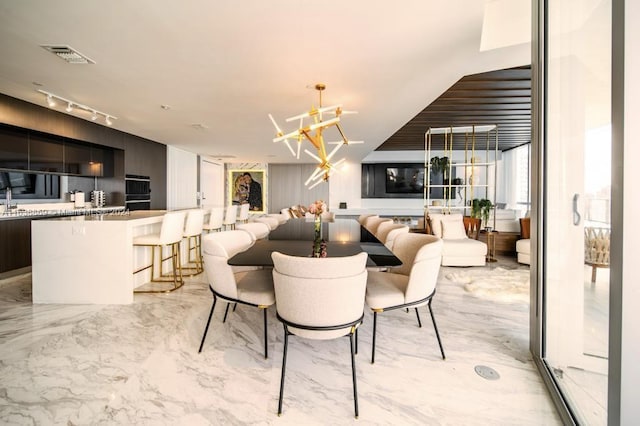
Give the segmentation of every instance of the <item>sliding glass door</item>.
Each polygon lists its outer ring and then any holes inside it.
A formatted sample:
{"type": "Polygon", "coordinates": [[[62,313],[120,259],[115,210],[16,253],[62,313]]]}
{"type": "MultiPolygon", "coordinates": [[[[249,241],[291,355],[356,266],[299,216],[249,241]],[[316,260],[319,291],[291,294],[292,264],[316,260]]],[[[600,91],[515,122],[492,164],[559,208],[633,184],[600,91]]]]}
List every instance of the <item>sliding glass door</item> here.
{"type": "Polygon", "coordinates": [[[541,239],[542,264],[539,269],[543,291],[539,294],[543,305],[541,327],[542,359],[565,404],[580,424],[607,425],[607,413],[609,301],[609,246],[611,221],[611,0],[546,0],[545,67],[543,149],[540,161],[544,177],[541,181],[541,239]]]}

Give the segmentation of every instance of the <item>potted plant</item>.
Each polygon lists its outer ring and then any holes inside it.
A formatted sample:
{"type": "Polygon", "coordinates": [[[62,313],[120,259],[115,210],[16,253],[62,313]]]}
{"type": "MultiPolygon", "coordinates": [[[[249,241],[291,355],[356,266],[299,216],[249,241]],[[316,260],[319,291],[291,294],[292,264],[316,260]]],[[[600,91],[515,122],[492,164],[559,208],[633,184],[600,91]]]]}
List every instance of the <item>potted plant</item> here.
{"type": "Polygon", "coordinates": [[[494,207],[491,201],[483,198],[484,199],[473,199],[471,207],[471,216],[475,218],[480,218],[485,224],[485,229],[489,229],[488,225],[490,213],[492,208],[494,207]]]}
{"type": "Polygon", "coordinates": [[[431,168],[434,174],[442,174],[443,178],[444,183],[448,178],[448,174],[450,166],[449,158],[445,156],[446,157],[438,157],[436,156],[430,159],[431,168]]]}

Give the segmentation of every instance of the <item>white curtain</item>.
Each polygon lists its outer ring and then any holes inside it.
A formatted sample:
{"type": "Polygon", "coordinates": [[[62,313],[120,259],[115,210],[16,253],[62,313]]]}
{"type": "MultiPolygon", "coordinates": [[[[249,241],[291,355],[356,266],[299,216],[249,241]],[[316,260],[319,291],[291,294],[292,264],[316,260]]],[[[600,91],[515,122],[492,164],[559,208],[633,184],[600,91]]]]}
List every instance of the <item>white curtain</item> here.
{"type": "Polygon", "coordinates": [[[502,176],[501,183],[497,185],[497,202],[506,203],[506,208],[515,209],[521,208],[517,204],[517,185],[518,181],[517,176],[517,169],[518,165],[516,152],[518,148],[514,149],[502,152],[502,158],[499,162],[499,168],[501,165],[501,171],[500,176],[502,176]]]}

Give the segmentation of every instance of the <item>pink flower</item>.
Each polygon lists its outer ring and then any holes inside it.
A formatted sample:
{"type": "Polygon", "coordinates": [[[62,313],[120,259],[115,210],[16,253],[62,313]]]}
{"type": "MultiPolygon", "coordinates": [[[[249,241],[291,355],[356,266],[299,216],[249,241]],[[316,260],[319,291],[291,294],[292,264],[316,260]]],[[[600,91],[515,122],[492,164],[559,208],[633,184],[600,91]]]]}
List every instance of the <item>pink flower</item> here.
{"type": "Polygon", "coordinates": [[[315,202],[311,204],[308,208],[309,213],[316,215],[319,215],[326,211],[326,204],[321,200],[316,200],[315,202]]]}

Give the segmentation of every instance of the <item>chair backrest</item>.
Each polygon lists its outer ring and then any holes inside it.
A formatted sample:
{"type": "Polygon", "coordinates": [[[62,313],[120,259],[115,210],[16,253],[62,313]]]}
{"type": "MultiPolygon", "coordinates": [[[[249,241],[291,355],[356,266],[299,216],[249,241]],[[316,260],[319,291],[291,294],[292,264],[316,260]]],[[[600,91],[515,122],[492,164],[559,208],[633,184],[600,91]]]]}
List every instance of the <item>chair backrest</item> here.
{"type": "Polygon", "coordinates": [[[389,222],[393,223],[393,220],[390,218],[383,218],[379,217],[375,216],[377,217],[371,217],[366,219],[365,223],[365,227],[371,234],[376,235],[378,228],[380,224],[385,222],[389,222]]]}
{"type": "Polygon", "coordinates": [[[187,212],[185,228],[184,229],[184,236],[187,237],[195,236],[201,234],[203,230],[204,218],[205,211],[201,209],[194,209],[187,212]]]}
{"type": "Polygon", "coordinates": [[[328,211],[321,213],[321,218],[326,221],[330,221],[335,219],[335,213],[333,212],[328,211]]]}
{"type": "Polygon", "coordinates": [[[241,204],[240,207],[237,219],[241,221],[245,221],[249,219],[249,214],[250,204],[248,203],[244,203],[246,204],[241,204]]]}
{"type": "Polygon", "coordinates": [[[274,230],[279,226],[279,222],[278,219],[272,217],[266,216],[261,216],[253,219],[254,222],[258,222],[263,223],[269,226],[270,230],[274,230]]]}
{"type": "Polygon", "coordinates": [[[610,235],[611,231],[609,228],[589,227],[584,227],[585,243],[585,263],[593,265],[606,266],[610,265],[610,235]]]}
{"type": "Polygon", "coordinates": [[[264,239],[269,235],[270,229],[268,225],[264,223],[258,222],[248,222],[250,223],[240,224],[236,225],[236,229],[244,230],[252,234],[255,239],[264,239]]]}
{"type": "MultiPolygon", "coordinates": [[[[367,254],[363,252],[353,256],[326,258],[313,258],[289,256],[278,252],[273,252],[272,257],[274,265],[273,274],[278,314],[286,321],[305,326],[325,326],[340,325],[356,321],[363,313],[367,274],[366,267],[367,254]]],[[[346,335],[350,327],[329,331],[306,330],[289,326],[289,331],[301,336],[314,339],[330,339],[346,335]]]]}
{"type": "Polygon", "coordinates": [[[186,211],[177,211],[173,212],[169,212],[164,215],[160,232],[160,244],[164,245],[178,242],[182,240],[185,222],[186,211]]]}
{"type": "Polygon", "coordinates": [[[225,296],[236,299],[238,298],[236,282],[232,267],[227,263],[228,259],[236,254],[244,251],[253,245],[253,239],[250,233],[243,230],[232,230],[208,234],[202,237],[202,248],[204,265],[204,269],[210,286],[218,293],[225,296]]]}
{"type": "Polygon", "coordinates": [[[378,216],[374,214],[360,214],[357,220],[360,224],[360,225],[364,226],[367,218],[374,216],[378,216]]]}
{"type": "Polygon", "coordinates": [[[228,225],[235,224],[237,219],[237,214],[238,206],[236,205],[230,205],[232,206],[227,206],[226,209],[223,224],[228,225]]]}
{"type": "Polygon", "coordinates": [[[208,223],[205,228],[210,230],[221,229],[223,225],[224,213],[225,212],[224,207],[215,207],[210,210],[210,215],[208,223]]]}
{"type": "Polygon", "coordinates": [[[405,293],[405,304],[425,298],[432,293],[435,288],[441,264],[443,241],[439,238],[429,234],[406,233],[396,237],[394,245],[394,253],[403,263],[400,267],[392,268],[390,272],[409,276],[409,281],[405,293]]]}
{"type": "MultiPolygon", "coordinates": [[[[410,230],[408,225],[398,224],[392,224],[391,226],[384,230],[383,235],[377,237],[389,250],[393,251],[395,244],[395,240],[399,235],[409,233],[410,230]]],[[[386,224],[385,221],[379,228],[386,224]]]]}

